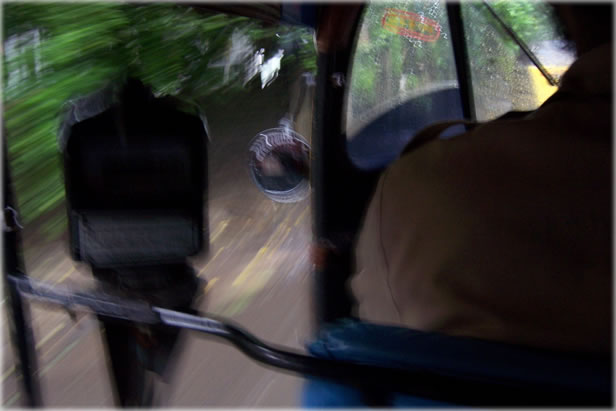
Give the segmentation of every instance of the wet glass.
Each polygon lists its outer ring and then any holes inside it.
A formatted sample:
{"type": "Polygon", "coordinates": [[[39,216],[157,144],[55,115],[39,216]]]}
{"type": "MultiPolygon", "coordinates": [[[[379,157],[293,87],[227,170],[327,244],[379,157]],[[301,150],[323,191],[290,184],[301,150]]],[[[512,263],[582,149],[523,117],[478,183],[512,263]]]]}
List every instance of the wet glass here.
{"type": "Polygon", "coordinates": [[[433,1],[370,2],[362,17],[350,74],[350,86],[347,99],[346,122],[347,148],[354,164],[363,168],[378,168],[384,166],[398,155],[416,132],[429,124],[437,121],[452,120],[462,117],[460,97],[445,2],[433,1]]]}
{"type": "Polygon", "coordinates": [[[257,135],[251,142],[249,150],[249,169],[256,185],[266,196],[275,201],[285,203],[299,202],[309,195],[310,146],[305,138],[290,128],[288,123],[281,127],[265,130],[257,135]]]}
{"type": "MultiPolygon", "coordinates": [[[[551,95],[556,91],[557,87],[550,85],[543,75],[490,12],[484,4],[479,2],[464,2],[461,6],[470,65],[475,106],[477,120],[482,121],[490,120],[510,111],[528,111],[536,109],[551,95]]],[[[526,1],[509,2],[500,0],[489,3],[501,19],[514,31],[536,56],[552,77],[558,80],[574,60],[574,56],[563,37],[550,7],[546,2],[526,1]]]]}

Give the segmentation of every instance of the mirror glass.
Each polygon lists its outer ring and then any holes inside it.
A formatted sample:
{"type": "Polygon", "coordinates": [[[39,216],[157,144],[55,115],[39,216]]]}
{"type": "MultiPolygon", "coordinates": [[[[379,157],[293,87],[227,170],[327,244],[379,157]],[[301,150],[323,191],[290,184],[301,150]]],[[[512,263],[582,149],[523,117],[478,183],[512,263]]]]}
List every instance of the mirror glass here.
{"type": "Polygon", "coordinates": [[[280,127],[263,131],[253,138],[249,151],[249,169],[255,183],[260,190],[272,200],[280,202],[298,202],[307,196],[309,192],[309,173],[310,147],[306,139],[290,128],[280,127]]]}

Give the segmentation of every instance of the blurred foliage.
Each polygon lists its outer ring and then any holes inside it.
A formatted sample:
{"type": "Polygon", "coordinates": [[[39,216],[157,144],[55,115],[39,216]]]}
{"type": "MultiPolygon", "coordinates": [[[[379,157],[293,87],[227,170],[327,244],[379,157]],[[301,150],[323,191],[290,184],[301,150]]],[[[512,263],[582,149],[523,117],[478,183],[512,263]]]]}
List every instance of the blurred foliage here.
{"type": "MultiPolygon", "coordinates": [[[[560,30],[552,8],[548,3],[534,0],[520,0],[516,1],[500,0],[488,2],[500,18],[527,44],[531,44],[546,40],[552,39],[558,36],[560,30]]],[[[506,34],[499,24],[493,22],[491,23],[501,31],[504,44],[513,50],[518,51],[518,47],[507,33],[506,34]]],[[[476,8],[481,8],[481,12],[487,16],[489,12],[486,7],[478,3],[467,3],[476,8]]],[[[492,22],[493,18],[490,14],[490,19],[492,22]]]]}
{"type": "MultiPolygon", "coordinates": [[[[476,54],[474,62],[478,65],[483,65],[493,63],[494,59],[510,61],[523,53],[521,49],[482,3],[469,2],[464,4],[462,8],[463,16],[468,24],[465,24],[466,36],[469,42],[468,49],[485,50],[491,49],[498,51],[498,55],[491,53],[476,54]]],[[[529,0],[519,1],[513,1],[498,0],[489,3],[500,18],[529,46],[548,40],[557,39],[560,35],[559,28],[552,9],[547,3],[529,0]]]]}
{"type": "MultiPolygon", "coordinates": [[[[527,67],[531,62],[502,26],[482,3],[469,3],[462,4],[462,16],[465,21],[465,33],[468,44],[468,53],[470,58],[476,113],[479,120],[486,120],[497,117],[507,111],[514,110],[522,111],[536,109],[537,99],[527,67]]],[[[544,41],[563,40],[558,21],[555,17],[552,9],[546,2],[518,1],[514,2],[499,0],[489,2],[496,13],[531,49],[539,47],[544,41]]]]}
{"type": "MultiPolygon", "coordinates": [[[[4,63],[4,130],[21,213],[25,222],[30,222],[62,204],[64,193],[56,136],[63,106],[67,101],[99,89],[111,81],[120,80],[128,75],[138,77],[160,95],[173,95],[194,107],[216,92],[217,101],[231,100],[255,86],[250,83],[245,87],[241,70],[231,70],[226,79],[223,66],[214,64],[228,56],[231,38],[239,32],[257,48],[263,47],[271,54],[281,47],[286,49],[282,70],[316,71],[314,40],[310,31],[289,26],[265,27],[248,18],[219,14],[201,14],[192,8],[165,4],[89,3],[7,3],[3,5],[4,63]]],[[[381,19],[388,7],[428,14],[430,7],[440,3],[440,13],[435,19],[443,24],[442,34],[449,31],[444,6],[438,1],[406,1],[399,2],[375,2],[366,7],[362,28],[357,44],[352,76],[353,106],[357,112],[372,107],[382,100],[398,95],[401,88],[410,90],[440,79],[455,79],[455,69],[452,63],[449,39],[442,35],[436,42],[423,45],[383,29],[381,19]]],[[[481,3],[464,3],[485,18],[478,24],[466,24],[470,46],[499,51],[476,56],[472,64],[489,66],[500,72],[506,72],[519,49],[494,21],[481,3]]],[[[551,38],[551,14],[547,5],[539,2],[498,0],[489,2],[501,17],[528,43],[551,38]]],[[[47,229],[57,232],[63,230],[61,213],[54,213],[59,216],[48,222],[47,229]]]]}
{"type": "MultiPolygon", "coordinates": [[[[152,88],[156,95],[174,95],[182,101],[198,107],[206,97],[216,92],[218,102],[247,92],[242,71],[232,71],[230,77],[224,79],[224,64],[211,64],[228,56],[232,37],[238,33],[248,39],[255,48],[278,49],[281,38],[300,46],[282,60],[282,70],[316,71],[316,55],[311,31],[289,26],[262,26],[249,18],[219,14],[206,14],[189,7],[163,3],[159,4],[99,3],[7,3],[3,5],[4,63],[4,134],[8,144],[10,164],[23,222],[29,223],[62,204],[64,193],[59,154],[56,139],[64,104],[68,101],[92,92],[113,81],[120,81],[127,76],[137,77],[152,88]]],[[[64,222],[61,213],[52,213],[57,216],[46,222],[45,230],[53,235],[62,232],[64,222]]]]}

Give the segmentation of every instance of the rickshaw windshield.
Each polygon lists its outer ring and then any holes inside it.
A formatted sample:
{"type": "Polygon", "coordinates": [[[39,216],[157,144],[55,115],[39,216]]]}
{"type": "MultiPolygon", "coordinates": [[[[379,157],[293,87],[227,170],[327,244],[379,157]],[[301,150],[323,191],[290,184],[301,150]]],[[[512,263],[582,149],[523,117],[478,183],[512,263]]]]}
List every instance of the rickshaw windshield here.
{"type": "MultiPolygon", "coordinates": [[[[346,103],[346,132],[349,155],[355,165],[361,168],[381,168],[396,157],[414,134],[429,124],[441,121],[464,119],[459,74],[455,64],[469,65],[472,104],[468,120],[488,121],[510,111],[526,111],[538,108],[556,89],[546,79],[507,30],[503,26],[503,22],[531,50],[552,77],[558,79],[573,61],[574,55],[565,42],[553,14],[548,5],[542,2],[465,2],[461,6],[467,61],[456,61],[445,3],[439,0],[427,2],[407,1],[368,4],[362,17],[356,42],[346,103]]],[[[449,129],[444,137],[462,132],[463,127],[449,129]]]]}

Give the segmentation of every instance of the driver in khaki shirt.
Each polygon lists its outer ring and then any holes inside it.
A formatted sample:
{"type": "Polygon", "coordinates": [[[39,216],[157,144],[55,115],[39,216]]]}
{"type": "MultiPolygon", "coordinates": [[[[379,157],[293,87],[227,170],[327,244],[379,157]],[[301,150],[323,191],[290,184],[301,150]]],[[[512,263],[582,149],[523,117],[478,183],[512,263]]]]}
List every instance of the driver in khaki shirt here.
{"type": "Polygon", "coordinates": [[[536,111],[521,115],[511,115],[479,125],[467,133],[445,140],[434,137],[407,151],[383,173],[367,211],[356,249],[357,272],[351,284],[362,320],[424,330],[546,348],[601,353],[610,352],[612,331],[612,73],[611,4],[584,6],[561,4],[554,6],[580,56],[563,77],[560,89],[536,111]]]}

